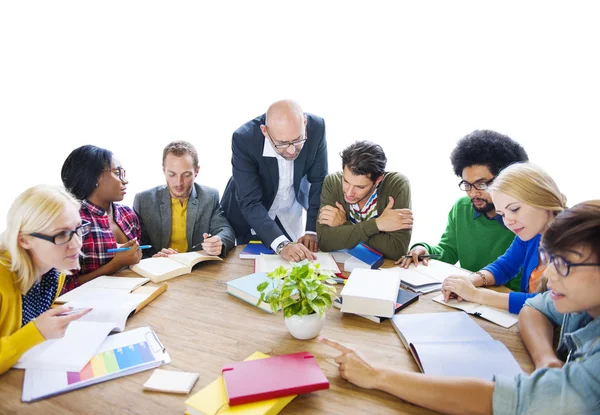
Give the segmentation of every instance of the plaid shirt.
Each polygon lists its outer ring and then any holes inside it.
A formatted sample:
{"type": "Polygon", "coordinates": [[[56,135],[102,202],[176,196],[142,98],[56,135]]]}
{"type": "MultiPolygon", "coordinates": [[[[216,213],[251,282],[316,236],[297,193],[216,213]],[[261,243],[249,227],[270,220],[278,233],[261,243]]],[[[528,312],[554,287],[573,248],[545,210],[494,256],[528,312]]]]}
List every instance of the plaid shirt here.
{"type": "MultiPolygon", "coordinates": [[[[105,210],[93,204],[86,199],[81,203],[80,214],[81,218],[90,222],[91,226],[90,232],[83,238],[81,250],[84,256],[81,257],[80,262],[81,269],[66,278],[62,292],[65,293],[73,289],[79,285],[77,276],[86,274],[94,271],[106,264],[115,256],[115,253],[108,253],[107,250],[111,248],[117,248],[117,241],[111,229],[109,216],[105,210]]],[[[130,241],[133,237],[141,241],[141,228],[139,220],[137,216],[132,209],[126,206],[112,203],[114,220],[130,241]]]]}

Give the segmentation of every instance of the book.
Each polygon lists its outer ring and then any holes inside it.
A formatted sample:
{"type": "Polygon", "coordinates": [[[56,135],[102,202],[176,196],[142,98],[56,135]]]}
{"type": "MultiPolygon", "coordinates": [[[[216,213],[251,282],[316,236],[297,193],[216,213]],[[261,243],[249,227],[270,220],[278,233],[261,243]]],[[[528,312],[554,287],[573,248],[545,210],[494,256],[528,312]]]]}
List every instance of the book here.
{"type": "Polygon", "coordinates": [[[262,254],[267,254],[271,255],[275,254],[275,252],[260,242],[254,241],[250,241],[244,248],[241,252],[239,256],[242,259],[254,259],[258,258],[262,254]]]}
{"type": "Polygon", "coordinates": [[[486,380],[493,380],[494,375],[502,375],[513,376],[521,372],[520,367],[510,352],[502,342],[495,340],[467,315],[463,313],[441,313],[411,314],[400,314],[393,316],[392,325],[400,338],[404,346],[409,350],[422,373],[441,376],[460,376],[475,377],[486,380]]]}
{"type": "Polygon", "coordinates": [[[40,369],[78,371],[82,369],[98,349],[111,331],[124,331],[127,319],[144,299],[141,295],[122,293],[117,290],[113,293],[89,293],[79,296],[65,305],[76,309],[93,308],[90,312],[79,319],[70,323],[63,338],[51,339],[36,345],[23,354],[19,360],[13,367],[23,369],[40,369]]]}
{"type": "Polygon", "coordinates": [[[155,369],[150,378],[144,383],[143,388],[146,390],[171,393],[177,393],[188,394],[191,390],[199,377],[199,373],[182,372],[169,370],[155,369]]]}
{"type": "Polygon", "coordinates": [[[476,303],[465,301],[459,301],[455,299],[451,299],[447,302],[444,301],[443,293],[433,298],[432,300],[446,306],[462,310],[472,315],[482,318],[508,329],[518,322],[518,315],[512,314],[508,311],[489,306],[483,305],[476,303]]]}
{"type": "MultiPolygon", "coordinates": [[[[419,294],[400,289],[396,300],[396,306],[395,313],[397,313],[411,304],[415,302],[419,299],[419,294]]],[[[387,317],[383,317],[370,315],[356,314],[359,316],[374,322],[379,323],[389,319],[387,317]]],[[[336,298],[333,303],[334,307],[341,309],[343,302],[343,298],[336,298]]]]}
{"type": "Polygon", "coordinates": [[[150,280],[146,278],[119,277],[113,276],[101,276],[62,295],[56,299],[56,303],[66,303],[82,297],[90,296],[125,295],[131,294],[136,295],[140,302],[136,307],[135,313],[137,313],[166,290],[168,286],[166,282],[156,286],[143,285],[150,280]]]}
{"type": "Polygon", "coordinates": [[[342,250],[332,251],[329,252],[337,263],[343,263],[348,259],[352,257],[349,253],[349,249],[340,249],[342,250]]]}
{"type": "Polygon", "coordinates": [[[263,302],[258,307],[257,305],[260,295],[256,288],[260,283],[267,281],[273,281],[268,278],[266,273],[262,272],[259,272],[241,277],[227,282],[227,293],[233,296],[261,309],[262,310],[272,314],[272,311],[268,303],[263,302]]]}
{"type": "Polygon", "coordinates": [[[301,352],[262,359],[231,363],[223,367],[222,373],[230,406],[237,405],[298,394],[312,392],[329,388],[329,383],[313,355],[307,352],[301,352]]]}
{"type": "Polygon", "coordinates": [[[221,257],[204,254],[202,250],[197,252],[191,252],[175,254],[164,257],[149,258],[141,260],[138,264],[131,266],[130,269],[142,276],[148,278],[155,283],[161,282],[175,277],[191,273],[193,267],[199,263],[206,261],[222,261],[221,257]]]}
{"type": "MultiPolygon", "coordinates": [[[[363,243],[360,243],[351,249],[349,251],[353,258],[365,264],[371,269],[378,269],[382,265],[384,261],[384,257],[381,253],[367,245],[363,243]]],[[[351,269],[347,269],[346,262],[344,266],[345,271],[351,271],[351,269]]]]}
{"type": "Polygon", "coordinates": [[[170,357],[154,331],[148,327],[143,327],[108,336],[82,370],[66,371],[31,369],[26,369],[23,383],[22,402],[31,402],[85,387],[109,380],[151,369],[170,362],[170,357]]]}
{"type": "MultiPolygon", "coordinates": [[[[306,260],[297,263],[285,261],[278,255],[269,255],[261,254],[255,261],[255,272],[260,272],[269,273],[281,266],[289,270],[295,264],[301,265],[309,261],[306,260]]],[[[318,258],[312,262],[320,264],[320,269],[331,271],[339,275],[341,272],[331,253],[317,252],[313,254],[318,258]]]]}
{"type": "Polygon", "coordinates": [[[394,315],[396,308],[396,301],[398,294],[400,283],[400,274],[394,270],[392,271],[384,271],[358,268],[352,271],[340,294],[343,299],[341,311],[347,313],[379,316],[389,318],[394,315]]]}
{"type": "MultiPolygon", "coordinates": [[[[230,407],[228,404],[228,399],[223,378],[223,375],[219,377],[184,402],[187,407],[186,413],[193,415],[213,415],[217,413],[220,415],[276,415],[290,402],[297,396],[293,395],[275,399],[270,399],[257,402],[230,407]]],[[[269,356],[259,352],[255,352],[244,360],[246,361],[269,358],[269,356]]]]}
{"type": "Polygon", "coordinates": [[[407,270],[398,266],[390,269],[398,269],[401,274],[402,284],[407,288],[417,292],[425,293],[440,290],[443,280],[451,275],[457,275],[468,276],[472,272],[437,260],[429,260],[427,267],[422,264],[415,267],[412,263],[407,270]]]}

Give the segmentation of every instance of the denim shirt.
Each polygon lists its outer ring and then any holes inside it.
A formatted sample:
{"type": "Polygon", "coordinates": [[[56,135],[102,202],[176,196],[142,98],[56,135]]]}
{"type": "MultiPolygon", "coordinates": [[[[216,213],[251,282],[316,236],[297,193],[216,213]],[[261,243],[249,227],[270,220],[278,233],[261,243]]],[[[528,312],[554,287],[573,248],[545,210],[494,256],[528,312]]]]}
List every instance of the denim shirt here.
{"type": "Polygon", "coordinates": [[[513,378],[506,376],[495,376],[495,386],[493,394],[493,414],[571,414],[575,415],[590,414],[600,414],[600,317],[594,319],[586,312],[563,314],[556,311],[549,291],[544,294],[528,299],[525,305],[532,307],[542,313],[556,326],[561,326],[560,340],[557,350],[558,355],[568,357],[563,368],[544,368],[536,370],[530,375],[520,374],[513,378]]]}

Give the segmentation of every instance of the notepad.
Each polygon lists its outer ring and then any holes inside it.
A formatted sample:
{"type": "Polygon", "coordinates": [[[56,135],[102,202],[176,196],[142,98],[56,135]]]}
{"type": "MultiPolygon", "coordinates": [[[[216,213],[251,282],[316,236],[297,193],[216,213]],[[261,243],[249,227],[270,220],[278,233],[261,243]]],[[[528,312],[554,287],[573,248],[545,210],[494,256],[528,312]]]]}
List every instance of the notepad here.
{"type": "Polygon", "coordinates": [[[155,283],[161,282],[175,277],[191,273],[194,266],[201,262],[208,261],[222,261],[221,257],[208,255],[202,251],[190,252],[170,255],[167,257],[160,257],[143,259],[137,264],[130,267],[131,270],[149,279],[155,283]]]}
{"type": "MultiPolygon", "coordinates": [[[[191,415],[215,415],[218,411],[218,415],[276,415],[290,402],[297,396],[293,395],[275,399],[270,399],[252,403],[230,407],[228,404],[228,399],[222,375],[220,376],[201,390],[184,402],[187,407],[187,412],[191,415]]],[[[244,361],[269,358],[269,356],[259,352],[255,352],[244,361]]]]}
{"type": "Polygon", "coordinates": [[[181,372],[168,370],[156,369],[148,380],[144,383],[143,388],[147,390],[172,393],[188,394],[191,390],[199,377],[199,373],[181,372]]]}
{"type": "Polygon", "coordinates": [[[329,388],[329,383],[313,355],[307,352],[300,352],[262,359],[231,363],[224,366],[222,372],[228,398],[229,405],[238,405],[297,394],[312,392],[329,388]]]}
{"type": "MultiPolygon", "coordinates": [[[[307,260],[296,263],[286,261],[278,255],[266,255],[262,254],[255,260],[255,272],[260,272],[269,273],[281,266],[287,269],[292,268],[296,264],[301,265],[307,262],[307,260]]],[[[327,270],[336,273],[341,273],[340,269],[330,253],[318,252],[314,253],[317,258],[314,262],[320,264],[320,269],[327,270]]]]}
{"type": "Polygon", "coordinates": [[[142,327],[107,337],[97,352],[88,362],[82,370],[76,371],[64,371],[29,369],[25,371],[22,396],[23,402],[31,402],[116,378],[144,371],[170,362],[170,358],[154,331],[148,327],[142,327]]]}
{"type": "Polygon", "coordinates": [[[442,376],[448,376],[475,377],[486,380],[493,380],[494,375],[502,375],[513,376],[521,372],[519,365],[505,345],[494,339],[470,318],[467,314],[454,312],[411,314],[400,314],[393,317],[392,324],[404,345],[412,354],[419,368],[423,373],[442,376]]]}
{"type": "Polygon", "coordinates": [[[508,329],[518,322],[518,315],[512,314],[508,311],[489,306],[483,305],[476,303],[465,301],[459,301],[455,299],[451,299],[445,303],[443,293],[433,298],[432,300],[446,306],[462,310],[472,315],[482,318],[508,329]]]}

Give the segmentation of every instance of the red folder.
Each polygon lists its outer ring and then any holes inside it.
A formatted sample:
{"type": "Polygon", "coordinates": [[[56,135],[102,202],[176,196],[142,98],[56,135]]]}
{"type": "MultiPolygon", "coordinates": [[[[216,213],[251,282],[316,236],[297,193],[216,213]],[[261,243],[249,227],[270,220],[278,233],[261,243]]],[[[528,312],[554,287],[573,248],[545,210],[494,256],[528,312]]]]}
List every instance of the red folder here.
{"type": "Polygon", "coordinates": [[[232,363],[223,367],[222,373],[230,406],[316,391],[329,388],[329,382],[318,365],[313,355],[307,352],[270,357],[269,358],[232,363]]]}

